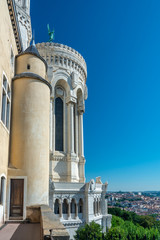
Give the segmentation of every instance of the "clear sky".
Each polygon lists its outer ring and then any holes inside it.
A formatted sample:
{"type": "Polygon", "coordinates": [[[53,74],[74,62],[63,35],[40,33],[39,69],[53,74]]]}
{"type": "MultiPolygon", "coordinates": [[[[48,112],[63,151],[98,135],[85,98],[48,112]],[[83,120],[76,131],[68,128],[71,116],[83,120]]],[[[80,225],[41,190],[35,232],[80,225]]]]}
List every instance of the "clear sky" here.
{"type": "Polygon", "coordinates": [[[86,166],[86,177],[87,181],[97,176],[101,176],[103,182],[108,180],[109,184],[108,190],[112,191],[119,190],[160,190],[160,0],[136,0],[132,1],[126,0],[57,0],[31,0],[31,8],[32,26],[35,30],[36,42],[43,42],[48,41],[47,26],[47,22],[55,31],[55,42],[62,43],[72,47],[81,53],[86,60],[88,71],[87,85],[88,85],[89,96],[86,102],[86,111],[84,115],[84,135],[86,166]]]}

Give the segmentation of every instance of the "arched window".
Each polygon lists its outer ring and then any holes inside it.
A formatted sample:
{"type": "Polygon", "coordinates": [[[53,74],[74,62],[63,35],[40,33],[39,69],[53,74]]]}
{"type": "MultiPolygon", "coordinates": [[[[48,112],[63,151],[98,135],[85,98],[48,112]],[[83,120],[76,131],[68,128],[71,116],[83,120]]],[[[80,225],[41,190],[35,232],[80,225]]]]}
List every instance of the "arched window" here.
{"type": "Polygon", "coordinates": [[[63,206],[63,214],[67,214],[68,212],[68,204],[66,199],[64,199],[63,206]]]}
{"type": "Polygon", "coordinates": [[[80,197],[78,209],[78,213],[83,213],[83,201],[80,197]]]}
{"type": "Polygon", "coordinates": [[[57,97],[55,101],[55,150],[59,151],[63,151],[63,100],[59,97],[57,97]]]}
{"type": "Polygon", "coordinates": [[[57,198],[54,205],[54,212],[55,214],[59,214],[59,200],[57,198]]]}
{"type": "Polygon", "coordinates": [[[76,200],[72,199],[71,204],[71,213],[75,213],[76,211],[76,206],[75,201],[76,200]]]}

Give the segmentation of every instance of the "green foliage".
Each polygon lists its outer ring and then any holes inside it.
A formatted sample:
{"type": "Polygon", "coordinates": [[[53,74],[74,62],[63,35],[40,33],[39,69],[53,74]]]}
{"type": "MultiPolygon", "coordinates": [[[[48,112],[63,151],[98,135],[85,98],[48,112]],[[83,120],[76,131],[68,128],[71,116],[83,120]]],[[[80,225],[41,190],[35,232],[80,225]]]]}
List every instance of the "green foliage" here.
{"type": "Polygon", "coordinates": [[[133,212],[126,211],[122,210],[119,208],[109,208],[109,213],[113,215],[121,217],[122,219],[126,221],[126,220],[129,221],[133,222],[134,224],[139,226],[139,225],[145,228],[151,228],[153,227],[159,229],[160,232],[160,222],[155,220],[157,219],[156,218],[152,216],[140,216],[133,212]]]}
{"type": "Polygon", "coordinates": [[[123,226],[124,224],[124,220],[121,218],[113,215],[112,218],[112,227],[123,226]]]}
{"type": "Polygon", "coordinates": [[[75,239],[78,240],[92,240],[97,239],[101,240],[102,238],[102,230],[99,224],[97,224],[93,221],[89,224],[85,224],[85,226],[80,228],[76,231],[75,239]]]}
{"type": "Polygon", "coordinates": [[[107,240],[115,240],[119,239],[126,240],[159,240],[160,238],[160,233],[156,227],[155,224],[154,218],[149,216],[140,216],[136,214],[131,212],[127,212],[120,209],[112,208],[112,212],[116,213],[117,214],[121,216],[116,216],[112,215],[112,226],[108,233],[106,237],[107,240]],[[129,218],[132,221],[128,221],[129,218]]]}
{"type": "Polygon", "coordinates": [[[94,222],[92,222],[80,228],[76,231],[75,239],[78,240],[103,240],[101,239],[108,240],[160,240],[160,233],[157,228],[157,225],[155,225],[156,221],[152,216],[140,216],[132,212],[130,212],[124,211],[118,208],[112,208],[108,209],[110,214],[112,209],[112,226],[109,230],[107,234],[102,239],[102,230],[100,226],[94,222]],[[113,212],[117,214],[118,216],[113,215],[113,212]]]}
{"type": "Polygon", "coordinates": [[[116,226],[118,227],[112,227],[109,231],[106,237],[106,240],[112,240],[110,239],[114,240],[117,240],[122,239],[120,240],[124,240],[128,239],[126,237],[126,233],[124,229],[120,227],[116,226]]]}

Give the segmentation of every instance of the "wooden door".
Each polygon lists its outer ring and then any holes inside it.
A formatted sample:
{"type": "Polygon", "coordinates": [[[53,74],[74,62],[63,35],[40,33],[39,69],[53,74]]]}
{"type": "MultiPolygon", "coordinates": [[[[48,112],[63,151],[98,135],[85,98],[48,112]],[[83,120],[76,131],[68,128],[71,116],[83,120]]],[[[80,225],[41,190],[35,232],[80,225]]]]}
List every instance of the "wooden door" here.
{"type": "Polygon", "coordinates": [[[10,204],[10,217],[15,217],[15,218],[19,217],[23,217],[23,203],[24,187],[24,179],[11,179],[11,187],[10,204]]]}

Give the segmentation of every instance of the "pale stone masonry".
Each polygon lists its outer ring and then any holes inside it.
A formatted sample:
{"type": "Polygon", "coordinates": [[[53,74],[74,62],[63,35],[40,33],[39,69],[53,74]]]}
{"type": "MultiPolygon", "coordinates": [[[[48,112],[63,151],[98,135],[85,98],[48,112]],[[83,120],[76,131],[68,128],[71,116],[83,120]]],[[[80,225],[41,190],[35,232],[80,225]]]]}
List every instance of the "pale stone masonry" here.
{"type": "Polygon", "coordinates": [[[50,206],[70,233],[71,239],[74,239],[75,232],[80,226],[93,220],[101,225],[105,233],[106,229],[106,225],[109,229],[111,225],[111,216],[107,212],[107,203],[105,199],[107,188],[107,184],[102,184],[100,177],[97,177],[96,182],[92,179],[89,183],[85,183],[85,163],[83,137],[83,115],[85,111],[85,101],[88,96],[88,91],[86,83],[87,75],[87,68],[84,58],[75,50],[65,45],[56,43],[51,43],[39,43],[36,45],[40,54],[46,61],[48,65],[48,79],[51,84],[52,88],[50,107],[51,110],[50,115],[50,189],[49,204],[50,206]],[[56,102],[59,97],[62,101],[63,109],[62,119],[63,127],[63,132],[61,136],[63,144],[62,149],[58,150],[56,145],[56,102]]]}
{"type": "Polygon", "coordinates": [[[107,211],[107,203],[105,197],[107,189],[107,183],[103,184],[100,177],[93,179],[86,183],[85,178],[85,164],[84,147],[83,124],[83,115],[85,111],[85,101],[88,96],[88,91],[86,83],[87,75],[87,69],[85,60],[77,51],[72,48],[62,44],[48,42],[35,45],[34,41],[30,46],[31,36],[30,5],[30,0],[0,0],[0,224],[11,221],[23,221],[27,219],[32,222],[36,218],[37,222],[41,222],[41,229],[48,234],[50,226],[54,229],[53,234],[57,234],[59,240],[63,235],[68,239],[74,239],[75,231],[81,226],[92,221],[94,221],[102,226],[104,233],[111,225],[111,216],[107,211]],[[42,219],[37,217],[37,209],[39,209],[42,219]]]}

